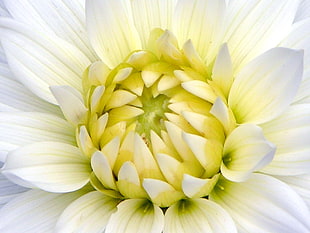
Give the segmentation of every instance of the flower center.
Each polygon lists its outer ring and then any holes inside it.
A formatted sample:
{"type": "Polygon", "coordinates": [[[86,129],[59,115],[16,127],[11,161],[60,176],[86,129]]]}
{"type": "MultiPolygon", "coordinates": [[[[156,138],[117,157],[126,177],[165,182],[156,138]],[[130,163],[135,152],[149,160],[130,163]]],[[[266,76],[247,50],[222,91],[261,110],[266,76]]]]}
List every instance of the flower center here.
{"type": "Polygon", "coordinates": [[[87,69],[83,77],[84,97],[88,110],[87,120],[79,127],[77,135],[78,144],[81,149],[91,160],[92,171],[91,184],[98,190],[108,195],[119,198],[145,198],[162,207],[167,207],[181,199],[203,197],[207,197],[212,190],[219,177],[223,150],[223,145],[226,135],[222,125],[210,111],[217,96],[216,91],[210,84],[207,69],[189,42],[185,44],[182,50],[178,48],[177,41],[169,31],[165,32],[156,28],[151,34],[147,50],[133,51],[125,60],[112,70],[101,62],[96,62],[87,69]],[[192,93],[198,91],[197,95],[192,93]]]}

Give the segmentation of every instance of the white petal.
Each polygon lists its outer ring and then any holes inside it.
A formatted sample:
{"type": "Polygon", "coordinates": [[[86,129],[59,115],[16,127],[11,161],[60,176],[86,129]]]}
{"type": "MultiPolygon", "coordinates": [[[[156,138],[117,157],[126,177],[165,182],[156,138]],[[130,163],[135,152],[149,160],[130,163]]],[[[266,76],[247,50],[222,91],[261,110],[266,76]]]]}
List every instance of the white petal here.
{"type": "Polygon", "coordinates": [[[217,97],[212,88],[212,87],[205,82],[197,80],[192,80],[194,81],[190,81],[184,82],[181,84],[184,89],[193,94],[209,102],[214,103],[217,97]]]}
{"type": "Polygon", "coordinates": [[[106,229],[105,233],[142,233],[146,232],[151,233],[161,233],[163,228],[164,222],[164,216],[162,211],[159,207],[154,205],[147,200],[139,199],[129,199],[131,200],[126,200],[120,203],[117,207],[118,208],[117,212],[113,214],[110,220],[106,229]]]}
{"type": "Polygon", "coordinates": [[[310,212],[303,200],[287,185],[274,178],[260,174],[253,174],[250,180],[243,183],[234,183],[223,179],[218,183],[210,197],[210,199],[216,202],[229,212],[235,221],[238,227],[241,232],[253,232],[258,233],[273,232],[290,233],[295,232],[306,233],[310,231],[310,212]]]}
{"type": "Polygon", "coordinates": [[[67,85],[72,86],[78,90],[82,90],[81,83],[81,75],[90,63],[87,57],[82,52],[72,45],[65,41],[55,36],[52,38],[47,35],[42,35],[33,31],[23,25],[9,19],[1,19],[0,24],[0,32],[2,35],[2,41],[9,65],[13,73],[17,78],[21,82],[34,93],[40,97],[52,103],[56,103],[49,89],[49,85],[67,85]]]}
{"type": "MultiPolygon", "coordinates": [[[[55,115],[62,115],[61,111],[60,111],[59,107],[49,103],[39,98],[32,93],[25,87],[14,79],[0,75],[0,103],[4,106],[11,107],[13,112],[14,111],[40,112],[45,112],[52,113],[55,115]]],[[[0,110],[4,110],[1,106],[0,110]]]]}
{"type": "Polygon", "coordinates": [[[43,31],[44,33],[48,33],[52,36],[58,35],[57,36],[64,39],[74,45],[78,48],[93,61],[96,60],[96,56],[90,45],[86,34],[85,25],[85,4],[83,0],[47,0],[43,1],[29,0],[15,0],[17,1],[4,0],[6,6],[13,18],[23,23],[30,25],[32,29],[38,31],[43,31]]]}
{"type": "Polygon", "coordinates": [[[225,19],[226,25],[226,32],[224,41],[226,41],[230,50],[234,65],[236,70],[240,70],[246,63],[258,55],[273,47],[275,47],[289,31],[293,22],[299,2],[299,0],[276,0],[272,1],[266,0],[248,0],[246,1],[234,0],[229,1],[227,10],[228,14],[225,19]]]}
{"type": "Polygon", "coordinates": [[[178,2],[173,23],[175,31],[176,36],[181,46],[188,40],[190,39],[201,58],[207,60],[208,63],[212,61],[215,57],[219,47],[222,40],[222,35],[221,31],[223,27],[223,21],[226,8],[225,0],[214,1],[210,0],[194,0],[190,1],[184,0],[178,1],[178,2]]]}
{"type": "Polygon", "coordinates": [[[300,3],[298,10],[295,17],[295,22],[300,20],[305,19],[310,17],[310,1],[306,0],[301,0],[300,3]]]}
{"type": "Polygon", "coordinates": [[[273,161],[260,171],[266,173],[276,175],[299,175],[309,173],[310,161],[310,105],[308,104],[292,105],[282,116],[261,126],[267,139],[274,143],[278,147],[273,161]]]}
{"type": "Polygon", "coordinates": [[[134,148],[133,161],[136,167],[139,174],[140,178],[149,178],[162,179],[163,177],[157,164],[152,154],[141,137],[137,134],[135,134],[134,143],[134,148]]]}
{"type": "Polygon", "coordinates": [[[67,205],[71,203],[75,199],[79,197],[83,193],[77,192],[66,194],[57,194],[49,193],[38,190],[32,190],[20,195],[16,198],[3,207],[0,211],[0,216],[1,220],[0,225],[0,229],[1,233],[32,233],[36,232],[53,233],[56,222],[58,218],[67,205]]]}
{"type": "Polygon", "coordinates": [[[168,209],[165,215],[165,223],[164,232],[171,233],[205,232],[222,233],[237,233],[235,225],[233,221],[227,212],[217,204],[208,200],[204,199],[189,199],[187,200],[182,200],[168,208],[168,209]]]}
{"type": "Polygon", "coordinates": [[[51,192],[69,192],[77,190],[81,188],[88,183],[91,170],[89,165],[89,161],[83,156],[78,148],[70,145],[56,142],[39,142],[23,147],[8,154],[4,167],[2,169],[3,174],[16,183],[28,187],[36,187],[51,192]]]}
{"type": "Polygon", "coordinates": [[[55,141],[62,142],[74,145],[76,144],[75,139],[75,131],[73,127],[67,122],[63,119],[53,115],[44,113],[35,113],[31,112],[27,113],[23,112],[9,113],[2,112],[0,115],[0,131],[4,133],[0,133],[0,141],[12,144],[18,146],[23,146],[34,142],[45,141],[55,141]]]}
{"type": "Polygon", "coordinates": [[[4,175],[0,174],[0,208],[14,198],[19,195],[28,190],[28,189],[21,186],[15,184],[8,180],[4,175]]]}
{"type": "Polygon", "coordinates": [[[233,67],[232,62],[229,51],[226,43],[221,48],[218,54],[213,67],[212,72],[212,80],[216,85],[223,93],[225,97],[227,97],[232,83],[233,81],[233,67]]]}
{"type": "Polygon", "coordinates": [[[79,92],[75,89],[69,86],[51,86],[50,88],[59,105],[63,113],[67,120],[71,122],[72,124],[77,125],[85,118],[87,111],[83,101],[83,98],[80,92],[79,92]]]}
{"type": "MultiPolygon", "coordinates": [[[[294,101],[297,102],[301,102],[303,99],[310,98],[309,90],[310,80],[309,82],[310,76],[310,46],[309,42],[310,38],[310,33],[308,29],[309,29],[310,25],[310,19],[306,19],[297,23],[295,23],[290,33],[287,37],[283,39],[279,46],[287,47],[295,49],[303,49],[304,51],[304,66],[303,81],[300,88],[294,101]]],[[[309,5],[309,11],[310,9],[310,3],[309,5]]]]}
{"type": "Polygon", "coordinates": [[[249,124],[245,124],[238,127],[228,136],[225,142],[223,152],[223,161],[221,167],[221,171],[224,177],[230,180],[237,182],[244,181],[248,179],[252,172],[256,171],[260,169],[269,163],[270,163],[273,158],[276,149],[275,146],[265,139],[262,130],[258,126],[249,124]]]}
{"type": "Polygon", "coordinates": [[[289,185],[304,199],[310,209],[310,188],[309,190],[310,184],[310,175],[308,174],[303,174],[305,175],[293,176],[279,176],[275,177],[277,178],[289,185]]]}
{"type": "Polygon", "coordinates": [[[235,116],[238,123],[263,123],[273,119],[281,114],[289,105],[295,96],[301,81],[303,66],[303,55],[302,51],[297,51],[284,48],[275,48],[258,57],[248,64],[238,73],[230,91],[228,102],[235,116]]]}
{"type": "Polygon", "coordinates": [[[115,180],[113,175],[112,170],[107,157],[102,153],[98,151],[92,155],[91,162],[91,164],[93,171],[98,179],[99,179],[105,188],[110,189],[114,189],[115,191],[116,187],[115,180]]]}
{"type": "Polygon", "coordinates": [[[70,233],[79,232],[96,233],[103,232],[109,220],[112,213],[116,211],[116,207],[120,200],[108,197],[97,191],[93,191],[84,195],[73,202],[65,209],[58,220],[55,228],[55,232],[63,232],[70,233]]]}
{"type": "Polygon", "coordinates": [[[176,0],[154,0],[150,1],[146,0],[131,0],[132,12],[133,16],[135,25],[140,35],[143,46],[145,48],[147,44],[149,37],[151,31],[155,28],[160,28],[164,30],[167,29],[171,29],[171,24],[173,11],[176,4],[176,0]]]}
{"type": "Polygon", "coordinates": [[[86,22],[89,38],[92,46],[102,61],[111,67],[114,67],[124,60],[129,54],[131,52],[137,49],[141,48],[140,41],[138,34],[129,15],[124,2],[103,0],[86,0],[86,22]]]}

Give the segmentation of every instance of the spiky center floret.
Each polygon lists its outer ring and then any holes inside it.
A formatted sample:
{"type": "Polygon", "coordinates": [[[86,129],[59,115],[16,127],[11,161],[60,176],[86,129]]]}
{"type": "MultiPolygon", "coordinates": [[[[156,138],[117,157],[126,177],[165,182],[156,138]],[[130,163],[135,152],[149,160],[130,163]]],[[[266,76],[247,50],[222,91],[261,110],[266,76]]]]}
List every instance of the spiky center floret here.
{"type": "Polygon", "coordinates": [[[223,129],[222,124],[209,112],[217,96],[224,96],[213,87],[208,75],[208,70],[195,51],[190,41],[184,45],[183,49],[179,49],[175,38],[170,32],[157,29],[151,33],[147,50],[137,51],[132,52],[125,61],[111,71],[103,62],[95,62],[86,70],[83,80],[85,102],[89,110],[84,124],[80,125],[77,134],[77,139],[79,146],[84,153],[91,158],[92,173],[91,182],[96,189],[108,195],[119,198],[145,198],[162,207],[167,207],[181,199],[203,197],[207,197],[218,180],[222,161],[223,145],[227,132],[223,129]],[[196,87],[205,89],[203,96],[191,94],[196,87]]]}

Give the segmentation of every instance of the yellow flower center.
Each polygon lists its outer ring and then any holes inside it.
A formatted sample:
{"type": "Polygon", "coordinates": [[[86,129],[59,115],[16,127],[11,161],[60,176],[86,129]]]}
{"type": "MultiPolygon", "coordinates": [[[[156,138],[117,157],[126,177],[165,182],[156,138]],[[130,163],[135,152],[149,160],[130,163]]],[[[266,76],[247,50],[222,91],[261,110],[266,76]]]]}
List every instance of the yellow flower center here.
{"type": "Polygon", "coordinates": [[[93,171],[91,178],[92,185],[98,190],[108,195],[119,198],[145,198],[162,207],[167,207],[181,199],[203,197],[207,197],[212,190],[219,177],[224,143],[227,132],[219,121],[210,112],[214,102],[218,96],[226,97],[209,81],[208,69],[201,60],[193,48],[189,40],[180,50],[175,39],[171,32],[155,29],[150,36],[147,50],[133,51],[125,60],[112,70],[101,62],[94,63],[86,71],[83,78],[84,95],[85,103],[89,110],[84,123],[78,127],[77,140],[80,148],[90,158],[93,171]],[[195,87],[202,94],[194,95],[195,87]],[[202,92],[198,88],[208,90],[202,92]]]}

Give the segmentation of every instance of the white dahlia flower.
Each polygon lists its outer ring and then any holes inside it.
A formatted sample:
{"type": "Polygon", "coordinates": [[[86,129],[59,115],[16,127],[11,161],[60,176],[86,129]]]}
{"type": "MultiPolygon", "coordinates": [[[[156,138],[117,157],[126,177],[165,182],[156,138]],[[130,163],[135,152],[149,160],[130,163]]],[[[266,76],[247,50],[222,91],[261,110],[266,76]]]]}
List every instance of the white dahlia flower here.
{"type": "Polygon", "coordinates": [[[193,233],[267,233],[310,233],[310,1],[284,0],[85,0],[1,0],[0,36],[2,49],[0,60],[0,149],[1,153],[0,198],[0,233],[6,233],[193,233]]]}

